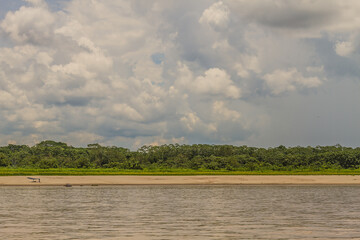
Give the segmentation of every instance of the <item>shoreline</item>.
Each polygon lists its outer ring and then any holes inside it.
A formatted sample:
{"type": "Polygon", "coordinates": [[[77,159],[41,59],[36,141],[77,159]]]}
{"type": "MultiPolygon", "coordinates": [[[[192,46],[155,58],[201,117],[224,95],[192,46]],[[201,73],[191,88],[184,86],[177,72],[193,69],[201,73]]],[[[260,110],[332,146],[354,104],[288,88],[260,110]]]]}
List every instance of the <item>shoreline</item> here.
{"type": "Polygon", "coordinates": [[[360,175],[206,175],[184,176],[126,176],[122,175],[120,176],[0,176],[0,187],[5,186],[63,186],[67,185],[74,186],[91,186],[126,185],[360,185],[360,175]],[[40,178],[40,182],[32,182],[28,177],[40,178]]]}

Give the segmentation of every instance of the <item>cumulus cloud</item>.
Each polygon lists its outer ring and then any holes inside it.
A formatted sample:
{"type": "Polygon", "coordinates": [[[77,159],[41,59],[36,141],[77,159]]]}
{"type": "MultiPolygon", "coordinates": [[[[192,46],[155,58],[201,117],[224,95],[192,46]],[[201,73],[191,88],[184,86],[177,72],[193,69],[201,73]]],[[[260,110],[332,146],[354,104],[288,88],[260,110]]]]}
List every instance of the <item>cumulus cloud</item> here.
{"type": "Polygon", "coordinates": [[[214,118],[218,118],[224,120],[235,122],[239,120],[241,118],[241,114],[239,112],[229,109],[226,107],[224,102],[222,101],[215,101],[213,104],[213,112],[214,118]]]}
{"type": "Polygon", "coordinates": [[[358,78],[357,49],[360,21],[358,15],[360,5],[355,1],[342,2],[333,0],[301,1],[296,2],[267,0],[263,1],[224,0],[220,1],[157,1],[68,0],[52,8],[57,1],[26,0],[19,9],[8,11],[0,22],[0,144],[6,144],[9,140],[29,144],[46,139],[52,139],[66,141],[73,145],[84,145],[95,140],[103,144],[138,147],[144,144],[159,144],[177,141],[184,143],[243,143],[261,141],[273,123],[274,117],[269,109],[276,109],[278,94],[287,99],[296,95],[301,102],[308,98],[304,94],[317,96],[317,91],[302,91],[307,89],[326,88],[338,79],[347,80],[341,77],[344,72],[354,79],[358,78]]]}
{"type": "Polygon", "coordinates": [[[263,79],[264,79],[267,85],[271,90],[272,94],[277,95],[281,93],[290,91],[294,91],[298,88],[314,88],[320,86],[323,82],[317,77],[305,77],[294,68],[286,70],[275,70],[274,72],[264,75],[263,79]]]}
{"type": "Polygon", "coordinates": [[[126,104],[117,104],[113,106],[113,110],[115,114],[121,114],[119,115],[127,119],[134,121],[139,121],[143,120],[143,118],[135,109],[131,107],[126,104]]]}
{"type": "Polygon", "coordinates": [[[192,132],[197,131],[201,133],[202,132],[207,134],[209,133],[216,132],[217,130],[215,125],[211,123],[207,124],[202,121],[197,115],[197,114],[193,112],[189,112],[184,115],[184,116],[180,118],[180,121],[183,125],[187,131],[192,132]]]}
{"type": "Polygon", "coordinates": [[[342,41],[344,42],[340,42],[336,43],[335,48],[336,53],[340,56],[346,57],[347,56],[348,56],[354,52],[355,48],[352,42],[348,41],[342,41]]]}
{"type": "Polygon", "coordinates": [[[257,73],[257,74],[261,72],[261,70],[259,60],[257,56],[247,55],[243,55],[238,63],[236,63],[234,67],[237,73],[237,75],[241,77],[242,78],[247,78],[250,76],[251,72],[257,73]]]}
{"type": "Polygon", "coordinates": [[[22,6],[18,11],[12,12],[8,12],[4,20],[2,21],[0,26],[4,32],[8,34],[12,39],[18,43],[26,43],[43,44],[46,42],[50,41],[51,37],[52,37],[53,25],[55,21],[55,16],[46,8],[46,4],[42,1],[28,1],[33,3],[33,6],[28,7],[22,6]]]}
{"type": "Polygon", "coordinates": [[[209,8],[205,9],[201,16],[199,20],[200,23],[204,23],[208,24],[214,28],[215,29],[222,28],[226,27],[230,19],[230,11],[228,7],[221,1],[219,1],[210,6],[209,8]]]}
{"type": "Polygon", "coordinates": [[[224,69],[212,68],[205,71],[204,74],[194,78],[192,73],[186,65],[179,64],[179,77],[176,83],[182,88],[187,89],[191,92],[197,94],[205,96],[220,96],[228,98],[237,99],[241,97],[241,90],[234,83],[224,69]]]}
{"type": "Polygon", "coordinates": [[[193,84],[193,89],[196,93],[203,94],[212,94],[216,95],[221,94],[227,97],[236,99],[241,96],[240,89],[234,85],[228,74],[224,70],[216,68],[208,69],[204,74],[204,76],[200,76],[196,78],[193,84]]]}
{"type": "Polygon", "coordinates": [[[109,71],[112,66],[112,59],[105,56],[101,50],[97,49],[94,49],[90,52],[81,52],[73,56],[70,62],[63,65],[53,65],[51,69],[55,72],[60,72],[65,74],[88,78],[88,79],[97,77],[97,75],[105,72],[109,71]]]}

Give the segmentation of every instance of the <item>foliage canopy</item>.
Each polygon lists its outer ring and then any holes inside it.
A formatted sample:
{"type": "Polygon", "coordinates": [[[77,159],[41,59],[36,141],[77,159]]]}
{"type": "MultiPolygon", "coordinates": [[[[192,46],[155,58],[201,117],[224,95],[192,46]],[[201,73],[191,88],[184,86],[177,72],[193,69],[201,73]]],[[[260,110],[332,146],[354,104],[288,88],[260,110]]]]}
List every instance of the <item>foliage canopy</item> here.
{"type": "Polygon", "coordinates": [[[358,169],[360,165],[360,148],[351,148],[338,145],[333,146],[301,147],[289,147],[281,146],[273,148],[260,148],[244,146],[220,145],[211,145],[203,144],[187,145],[171,144],[159,146],[144,146],[135,151],[120,147],[109,147],[98,144],[90,144],[85,148],[69,146],[65,143],[47,140],[30,147],[26,145],[11,145],[0,147],[0,167],[23,168],[39,168],[43,169],[54,168],[104,168],[127,169],[190,169],[197,170],[201,169],[214,170],[243,171],[257,171],[262,170],[285,171],[308,169],[312,171],[317,171],[327,169],[358,169]]]}

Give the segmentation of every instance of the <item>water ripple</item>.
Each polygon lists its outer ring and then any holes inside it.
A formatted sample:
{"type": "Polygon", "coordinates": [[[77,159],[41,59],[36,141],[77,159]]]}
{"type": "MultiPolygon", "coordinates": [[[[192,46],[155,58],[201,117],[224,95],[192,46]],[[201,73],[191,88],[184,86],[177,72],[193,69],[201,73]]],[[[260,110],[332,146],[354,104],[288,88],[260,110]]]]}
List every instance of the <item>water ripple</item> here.
{"type": "Polygon", "coordinates": [[[0,187],[0,239],[12,240],[23,239],[37,240],[54,239],[156,239],[348,239],[360,237],[360,188],[356,186],[109,186],[105,187],[0,187]]]}

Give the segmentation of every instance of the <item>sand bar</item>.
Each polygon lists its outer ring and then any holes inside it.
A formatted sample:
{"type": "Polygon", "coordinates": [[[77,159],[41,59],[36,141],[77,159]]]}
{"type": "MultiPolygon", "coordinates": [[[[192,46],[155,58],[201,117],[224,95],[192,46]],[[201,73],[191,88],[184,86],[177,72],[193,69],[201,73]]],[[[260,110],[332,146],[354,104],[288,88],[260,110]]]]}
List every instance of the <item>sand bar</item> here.
{"type": "Polygon", "coordinates": [[[242,185],[281,184],[288,185],[294,184],[299,185],[319,185],[323,184],[332,185],[360,185],[360,176],[356,175],[288,175],[250,175],[227,175],[225,176],[213,175],[211,176],[30,176],[40,178],[41,182],[34,182],[27,178],[27,176],[0,176],[0,186],[62,186],[69,184],[73,186],[88,185],[188,185],[192,184],[199,185],[225,185],[229,184],[242,185]]]}

